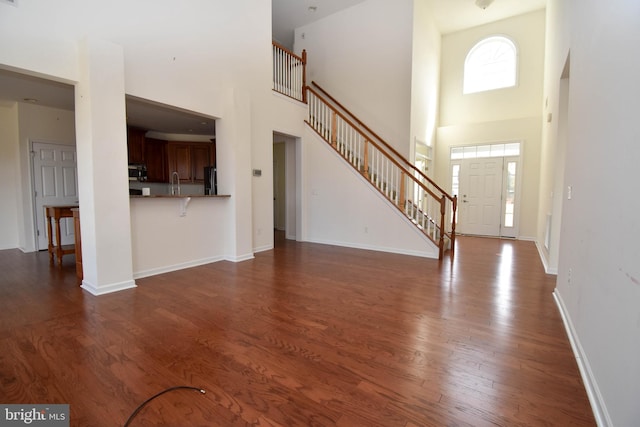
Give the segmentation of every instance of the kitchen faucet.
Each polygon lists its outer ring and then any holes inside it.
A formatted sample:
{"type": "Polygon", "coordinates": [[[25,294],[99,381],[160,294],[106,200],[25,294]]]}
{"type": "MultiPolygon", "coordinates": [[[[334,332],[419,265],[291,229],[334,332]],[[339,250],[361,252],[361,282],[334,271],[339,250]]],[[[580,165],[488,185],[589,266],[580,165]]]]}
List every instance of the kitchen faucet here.
{"type": "Polygon", "coordinates": [[[171,195],[176,195],[180,195],[180,180],[179,175],[177,171],[173,171],[171,177],[171,195]],[[174,182],[174,175],[177,180],[177,194],[176,194],[176,190],[174,182]]]}

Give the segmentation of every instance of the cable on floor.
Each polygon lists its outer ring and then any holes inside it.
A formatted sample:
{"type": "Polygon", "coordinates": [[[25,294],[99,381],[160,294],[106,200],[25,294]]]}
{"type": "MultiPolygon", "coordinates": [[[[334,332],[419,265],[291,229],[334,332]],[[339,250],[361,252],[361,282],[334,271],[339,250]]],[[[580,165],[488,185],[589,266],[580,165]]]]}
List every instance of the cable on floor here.
{"type": "Polygon", "coordinates": [[[207,392],[205,390],[197,387],[189,386],[175,386],[166,389],[152,396],[140,404],[133,412],[127,420],[123,427],[128,427],[131,422],[144,407],[150,402],[156,398],[164,394],[175,390],[182,389],[188,389],[195,390],[201,393],[201,394],[205,394],[207,392]]]}

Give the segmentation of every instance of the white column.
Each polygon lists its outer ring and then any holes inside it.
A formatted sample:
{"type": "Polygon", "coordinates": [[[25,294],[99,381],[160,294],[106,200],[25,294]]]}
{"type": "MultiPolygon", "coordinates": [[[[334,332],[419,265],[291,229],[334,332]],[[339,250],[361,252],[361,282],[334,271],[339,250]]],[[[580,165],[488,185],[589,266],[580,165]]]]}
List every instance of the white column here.
{"type": "Polygon", "coordinates": [[[80,212],[84,277],[82,288],[95,295],[99,295],[137,286],[133,279],[130,216],[128,188],[124,62],[123,50],[121,46],[102,40],[86,39],[79,46],[79,79],[75,92],[76,128],[80,212]]]}
{"type": "Polygon", "coordinates": [[[237,262],[253,258],[252,231],[251,132],[252,124],[250,102],[248,95],[230,89],[225,95],[225,103],[224,116],[216,122],[218,185],[219,194],[231,194],[228,222],[229,226],[226,237],[225,256],[228,260],[237,262]]]}

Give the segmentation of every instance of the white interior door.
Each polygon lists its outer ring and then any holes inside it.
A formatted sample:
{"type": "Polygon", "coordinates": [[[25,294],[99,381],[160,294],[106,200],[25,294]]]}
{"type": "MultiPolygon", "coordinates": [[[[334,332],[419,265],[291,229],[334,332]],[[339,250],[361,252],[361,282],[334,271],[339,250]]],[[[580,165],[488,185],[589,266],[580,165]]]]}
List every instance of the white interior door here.
{"type": "MultiPolygon", "coordinates": [[[[36,223],[36,241],[38,250],[47,249],[48,245],[47,227],[44,206],[49,205],[71,205],[78,204],[77,163],[75,146],[35,142],[32,145],[33,164],[34,200],[36,223]]],[[[65,245],[74,244],[74,229],[73,218],[64,218],[60,220],[61,234],[61,244],[65,245]]]]}
{"type": "Polygon", "coordinates": [[[502,175],[504,159],[500,157],[486,158],[462,159],[460,173],[458,231],[463,234],[468,234],[488,236],[499,236],[500,232],[502,208],[501,204],[502,192],[502,175]]]}

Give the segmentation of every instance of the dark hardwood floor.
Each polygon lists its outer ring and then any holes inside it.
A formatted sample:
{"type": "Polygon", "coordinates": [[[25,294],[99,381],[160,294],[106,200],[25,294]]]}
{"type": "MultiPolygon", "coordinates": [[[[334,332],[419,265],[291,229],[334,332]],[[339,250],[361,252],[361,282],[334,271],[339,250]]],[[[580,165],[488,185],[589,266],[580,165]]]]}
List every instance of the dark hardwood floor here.
{"type": "Polygon", "coordinates": [[[556,277],[545,275],[533,242],[460,237],[454,262],[286,241],[278,233],[275,250],[257,254],[254,260],[239,263],[223,262],[137,280],[138,288],[95,298],[75,285],[73,257],[65,257],[62,270],[48,265],[47,253],[25,254],[15,250],[0,251],[0,403],[70,403],[72,426],[122,426],[139,404],[156,393],[173,386],[186,385],[203,388],[206,394],[184,389],[169,392],[147,404],[129,425],[134,426],[496,426],[593,426],[595,422],[580,375],[552,295],[556,277]]]}

